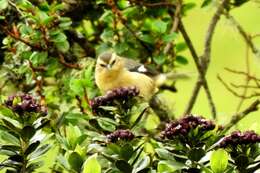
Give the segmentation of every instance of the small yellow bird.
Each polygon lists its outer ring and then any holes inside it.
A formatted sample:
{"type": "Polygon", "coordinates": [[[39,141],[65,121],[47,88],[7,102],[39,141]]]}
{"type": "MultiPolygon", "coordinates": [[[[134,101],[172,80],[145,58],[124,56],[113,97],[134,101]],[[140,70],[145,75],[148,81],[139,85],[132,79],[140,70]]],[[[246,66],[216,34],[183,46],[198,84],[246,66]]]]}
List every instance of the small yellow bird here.
{"type": "Polygon", "coordinates": [[[171,79],[173,80],[183,78],[184,79],[189,77],[185,74],[170,73],[168,74],[161,74],[153,70],[146,67],[142,64],[130,59],[118,56],[115,52],[105,52],[98,56],[95,71],[95,80],[98,87],[101,91],[103,93],[116,88],[123,87],[127,87],[134,86],[138,88],[140,92],[139,96],[143,97],[147,101],[158,91],[158,87],[160,87],[165,84],[166,79],[171,79]]]}
{"type": "MultiPolygon", "coordinates": [[[[103,94],[104,93],[115,88],[122,87],[127,87],[134,86],[138,88],[140,92],[139,96],[143,97],[145,100],[149,100],[158,90],[156,83],[155,78],[151,77],[151,74],[144,65],[138,63],[133,60],[121,57],[114,53],[110,52],[106,52],[99,55],[97,61],[95,71],[95,80],[97,85],[103,94]],[[150,73],[150,75],[147,74],[150,73]]],[[[152,74],[155,76],[157,75],[152,74]]]]}

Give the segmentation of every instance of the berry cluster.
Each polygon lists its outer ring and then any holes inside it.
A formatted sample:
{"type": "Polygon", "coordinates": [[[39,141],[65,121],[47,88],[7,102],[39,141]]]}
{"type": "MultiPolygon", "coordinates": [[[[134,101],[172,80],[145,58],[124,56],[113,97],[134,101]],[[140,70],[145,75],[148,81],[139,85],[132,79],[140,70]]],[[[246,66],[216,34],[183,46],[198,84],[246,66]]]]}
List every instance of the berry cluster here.
{"type": "Polygon", "coordinates": [[[199,127],[200,130],[205,131],[213,130],[215,128],[215,124],[211,121],[205,119],[201,117],[197,117],[190,115],[191,116],[187,116],[177,121],[172,122],[167,124],[165,129],[162,133],[162,135],[164,138],[173,139],[175,136],[182,135],[184,136],[189,133],[190,130],[199,127]]]}
{"type": "Polygon", "coordinates": [[[253,131],[247,131],[243,133],[239,131],[234,131],[230,136],[224,137],[222,141],[219,144],[220,147],[223,148],[230,146],[235,146],[243,144],[250,144],[259,143],[260,141],[260,136],[258,135],[253,131]]]}
{"type": "Polygon", "coordinates": [[[125,130],[119,129],[121,130],[116,130],[116,131],[108,135],[107,136],[108,140],[113,143],[118,142],[116,141],[123,140],[130,141],[135,137],[133,133],[129,130],[125,130]]]}
{"type": "Polygon", "coordinates": [[[117,88],[107,92],[104,96],[95,97],[95,98],[90,101],[90,105],[92,109],[98,108],[99,106],[103,106],[108,105],[114,101],[115,100],[128,100],[128,99],[138,95],[139,94],[139,90],[135,87],[120,87],[122,88],[117,88]]]}
{"type": "Polygon", "coordinates": [[[43,107],[39,104],[37,102],[31,95],[25,94],[18,94],[20,95],[15,95],[9,96],[7,100],[5,101],[5,105],[9,108],[13,110],[15,112],[20,115],[22,115],[26,112],[31,112],[47,114],[46,110],[47,109],[43,110],[43,107]]]}

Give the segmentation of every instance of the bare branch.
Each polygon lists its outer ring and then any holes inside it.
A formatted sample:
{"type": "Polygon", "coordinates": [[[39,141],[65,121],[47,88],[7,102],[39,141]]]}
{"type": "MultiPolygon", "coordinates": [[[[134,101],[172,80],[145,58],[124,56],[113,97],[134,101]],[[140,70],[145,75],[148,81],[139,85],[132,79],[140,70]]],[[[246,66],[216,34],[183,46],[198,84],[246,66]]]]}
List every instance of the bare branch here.
{"type": "MultiPolygon", "coordinates": [[[[176,7],[174,15],[172,29],[171,27],[170,33],[172,33],[177,32],[180,20],[181,6],[182,6],[181,1],[178,1],[178,4],[177,2],[176,7]]],[[[165,47],[164,50],[164,54],[168,54],[169,53],[173,46],[173,42],[169,42],[165,47]]]]}
{"type": "Polygon", "coordinates": [[[260,96],[260,93],[256,93],[256,92],[250,95],[246,95],[248,96],[242,94],[242,95],[238,93],[228,86],[228,85],[218,74],[217,76],[218,80],[222,83],[227,90],[231,92],[234,96],[245,99],[249,99],[255,97],[260,96]]]}
{"type": "Polygon", "coordinates": [[[59,53],[59,62],[66,67],[71,68],[77,69],[81,69],[81,67],[77,64],[72,64],[65,61],[64,56],[63,54],[59,53]]]}
{"type": "Polygon", "coordinates": [[[230,20],[234,25],[237,29],[240,34],[244,39],[246,43],[251,49],[254,54],[258,53],[258,51],[253,42],[252,41],[252,37],[249,35],[247,33],[240,24],[236,21],[234,17],[232,16],[227,12],[224,13],[224,14],[226,18],[230,20]]]}
{"type": "Polygon", "coordinates": [[[225,133],[231,128],[235,125],[241,120],[246,117],[249,113],[254,112],[258,110],[258,105],[260,104],[260,100],[257,100],[255,101],[247,108],[243,111],[239,113],[237,113],[233,115],[231,120],[225,127],[223,131],[223,133],[225,133]]]}
{"type": "Polygon", "coordinates": [[[206,70],[210,61],[211,52],[211,48],[212,40],[216,26],[219,20],[221,15],[224,11],[225,10],[224,7],[229,1],[230,0],[222,0],[222,1],[219,5],[215,13],[212,18],[208,28],[204,44],[204,52],[202,58],[202,66],[205,66],[205,70],[206,70]]]}
{"type": "Polygon", "coordinates": [[[207,81],[205,78],[205,74],[206,70],[202,68],[201,64],[200,63],[199,56],[198,56],[190,38],[187,33],[181,21],[179,23],[179,29],[182,34],[185,41],[188,46],[189,49],[195,63],[197,69],[199,73],[199,77],[197,80],[195,87],[194,87],[192,95],[190,99],[183,115],[189,114],[195,102],[201,87],[203,85],[208,99],[212,114],[212,115],[215,120],[216,116],[216,110],[215,105],[212,98],[208,85],[207,81]]]}
{"type": "Polygon", "coordinates": [[[228,68],[223,68],[226,70],[232,73],[243,75],[249,77],[249,78],[260,82],[260,78],[258,78],[254,76],[250,75],[246,72],[235,70],[228,68]]]}

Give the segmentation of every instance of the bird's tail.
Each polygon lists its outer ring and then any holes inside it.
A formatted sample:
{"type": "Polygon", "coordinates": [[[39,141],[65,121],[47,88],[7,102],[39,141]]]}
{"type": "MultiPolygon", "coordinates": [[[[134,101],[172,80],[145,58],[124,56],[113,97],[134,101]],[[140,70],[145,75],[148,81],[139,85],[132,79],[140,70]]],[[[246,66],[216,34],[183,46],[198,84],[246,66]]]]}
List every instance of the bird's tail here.
{"type": "Polygon", "coordinates": [[[170,81],[185,80],[190,79],[192,75],[188,73],[183,73],[177,72],[179,73],[175,72],[177,73],[173,72],[169,72],[171,73],[165,73],[157,75],[154,79],[155,79],[156,85],[158,87],[163,86],[166,82],[167,81],[172,80],[170,81]]]}

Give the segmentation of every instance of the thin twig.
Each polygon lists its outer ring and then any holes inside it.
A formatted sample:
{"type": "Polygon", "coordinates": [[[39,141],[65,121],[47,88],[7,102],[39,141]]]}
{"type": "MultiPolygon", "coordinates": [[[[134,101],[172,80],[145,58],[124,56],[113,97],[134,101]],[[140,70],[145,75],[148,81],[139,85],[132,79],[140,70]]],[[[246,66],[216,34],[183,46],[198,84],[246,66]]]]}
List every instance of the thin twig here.
{"type": "Polygon", "coordinates": [[[46,50],[44,49],[39,45],[37,44],[33,44],[31,43],[27,40],[23,38],[22,38],[16,34],[15,34],[7,29],[7,27],[1,25],[0,27],[1,29],[5,34],[10,36],[16,40],[20,41],[30,47],[35,50],[41,51],[45,50],[44,51],[46,50]]]}
{"type": "Polygon", "coordinates": [[[258,53],[258,51],[254,44],[252,40],[252,37],[249,35],[247,33],[240,24],[236,21],[234,17],[232,16],[227,12],[224,13],[224,14],[226,18],[230,20],[234,25],[237,29],[240,34],[244,39],[247,44],[251,49],[254,54],[258,53]]]}
{"type": "Polygon", "coordinates": [[[235,70],[231,69],[226,67],[227,68],[223,68],[227,71],[235,74],[245,75],[243,76],[248,76],[249,78],[260,82],[260,78],[258,78],[254,76],[250,75],[246,72],[235,70]]]}
{"type": "Polygon", "coordinates": [[[35,82],[36,82],[36,86],[35,84],[36,88],[35,89],[37,94],[40,96],[41,100],[41,104],[45,105],[46,104],[45,97],[42,92],[43,90],[43,80],[42,76],[37,76],[35,69],[33,66],[32,62],[31,61],[27,61],[29,62],[29,66],[32,72],[32,77],[35,82]]]}
{"type": "MultiPolygon", "coordinates": [[[[180,20],[180,16],[182,4],[180,0],[178,1],[177,2],[176,7],[173,19],[173,23],[172,27],[170,31],[170,33],[174,33],[177,32],[180,20]]],[[[165,53],[163,54],[168,54],[172,48],[173,46],[173,42],[169,42],[165,47],[163,52],[165,53]]]]}
{"type": "Polygon", "coordinates": [[[247,108],[243,111],[239,113],[237,113],[233,115],[231,120],[225,127],[223,131],[223,133],[225,133],[231,128],[244,118],[249,114],[249,113],[254,112],[258,110],[258,105],[260,104],[260,100],[257,100],[255,101],[247,108]]]}
{"type": "Polygon", "coordinates": [[[164,6],[169,7],[175,7],[175,4],[174,3],[166,2],[162,2],[152,3],[148,3],[138,0],[130,0],[131,2],[136,4],[139,5],[149,7],[162,7],[162,6],[166,7],[164,6]]]}
{"type": "MultiPolygon", "coordinates": [[[[249,86],[248,85],[250,81],[250,77],[249,79],[248,74],[249,76],[251,71],[250,69],[249,54],[249,47],[250,46],[246,45],[246,59],[245,57],[246,61],[246,71],[248,75],[246,76],[245,82],[245,86],[249,86]]],[[[237,107],[237,112],[239,111],[242,105],[245,100],[244,98],[241,98],[239,103],[237,107]]],[[[243,91],[243,94],[241,95],[246,96],[249,88],[247,87],[245,87],[243,91]]]]}
{"type": "Polygon", "coordinates": [[[222,83],[227,90],[231,92],[234,96],[245,99],[249,99],[255,97],[260,96],[260,93],[254,93],[250,95],[246,95],[248,96],[241,94],[238,93],[228,86],[228,85],[218,74],[217,76],[218,80],[222,83]]]}
{"type": "Polygon", "coordinates": [[[230,85],[236,88],[245,88],[256,89],[260,89],[260,87],[259,86],[247,85],[242,85],[231,83],[230,84],[230,85]]]}

